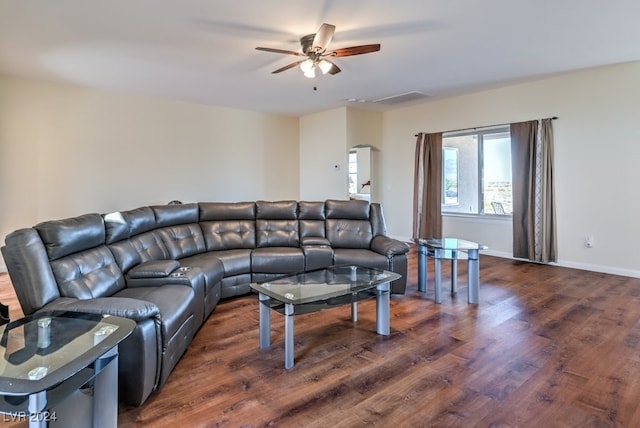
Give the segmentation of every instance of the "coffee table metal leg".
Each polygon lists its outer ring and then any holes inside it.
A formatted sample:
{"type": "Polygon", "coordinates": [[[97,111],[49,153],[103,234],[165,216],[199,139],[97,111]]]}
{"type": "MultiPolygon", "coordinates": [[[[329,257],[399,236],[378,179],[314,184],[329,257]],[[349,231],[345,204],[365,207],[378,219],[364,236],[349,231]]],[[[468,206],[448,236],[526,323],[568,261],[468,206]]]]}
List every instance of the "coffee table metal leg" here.
{"type": "Polygon", "coordinates": [[[478,250],[469,250],[468,255],[468,303],[475,304],[479,303],[479,254],[478,250]]]}
{"type": "Polygon", "coordinates": [[[427,247],[424,245],[418,245],[418,291],[423,292],[427,291],[427,256],[427,247]]]}
{"type": "Polygon", "coordinates": [[[377,333],[381,335],[390,335],[390,282],[377,285],[376,310],[376,325],[377,333]]]}
{"type": "Polygon", "coordinates": [[[294,304],[285,304],[285,369],[291,369],[294,365],[294,304]]]}
{"type": "Polygon", "coordinates": [[[435,303],[442,303],[441,287],[442,267],[441,249],[436,249],[435,252],[434,262],[435,268],[435,295],[434,297],[435,303]]]}
{"type": "Polygon", "coordinates": [[[358,318],[357,310],[358,304],[358,303],[359,302],[355,301],[351,303],[351,318],[352,322],[357,322],[358,318]]]}
{"type": "Polygon", "coordinates": [[[458,278],[457,274],[458,260],[457,261],[458,255],[456,250],[452,251],[451,270],[451,294],[452,296],[456,294],[458,290],[458,278]]]}
{"type": "Polygon", "coordinates": [[[268,348],[270,345],[270,312],[271,310],[268,304],[269,298],[266,294],[259,293],[259,340],[261,349],[268,348]]]}

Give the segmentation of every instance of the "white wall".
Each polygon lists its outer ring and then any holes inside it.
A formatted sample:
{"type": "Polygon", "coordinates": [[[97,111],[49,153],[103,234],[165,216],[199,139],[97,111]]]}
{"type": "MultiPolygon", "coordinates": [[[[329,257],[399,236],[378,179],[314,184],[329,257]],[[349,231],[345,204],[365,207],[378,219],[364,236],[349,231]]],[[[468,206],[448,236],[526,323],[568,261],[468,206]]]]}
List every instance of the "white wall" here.
{"type": "MultiPolygon", "coordinates": [[[[640,236],[640,199],[638,191],[640,179],[640,61],[562,75],[527,83],[429,102],[383,113],[382,201],[390,234],[407,239],[411,238],[412,222],[413,163],[416,133],[443,131],[507,123],[554,116],[560,117],[553,123],[555,138],[555,174],[556,182],[559,264],[593,270],[640,277],[640,249],[633,247],[640,236]],[[583,245],[587,234],[595,236],[595,246],[589,249],[583,245]]],[[[512,255],[511,222],[457,218],[444,218],[444,232],[486,243],[497,255],[512,255]]]]}
{"type": "Polygon", "coordinates": [[[304,116],[300,118],[300,199],[312,201],[330,199],[346,199],[348,195],[348,164],[347,125],[346,107],[331,110],[304,116]],[[338,169],[334,168],[338,164],[338,169]]]}
{"type": "MultiPolygon", "coordinates": [[[[77,215],[89,212],[106,212],[153,204],[162,204],[175,199],[185,201],[219,201],[297,199],[299,195],[299,118],[274,115],[96,90],[32,80],[0,77],[0,237],[18,228],[31,226],[40,221],[77,215]]],[[[0,258],[0,269],[4,267],[0,258]]]]}

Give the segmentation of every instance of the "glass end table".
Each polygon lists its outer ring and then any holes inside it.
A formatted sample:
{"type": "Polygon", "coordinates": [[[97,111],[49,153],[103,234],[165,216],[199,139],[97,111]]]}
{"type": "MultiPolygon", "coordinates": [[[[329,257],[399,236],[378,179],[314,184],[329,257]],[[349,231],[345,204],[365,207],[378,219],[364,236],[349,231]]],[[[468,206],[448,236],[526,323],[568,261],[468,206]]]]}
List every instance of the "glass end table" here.
{"type": "Polygon", "coordinates": [[[87,385],[91,385],[93,391],[92,410],[81,414],[91,414],[92,421],[81,420],[82,425],[95,426],[117,426],[117,368],[118,344],[134,330],[136,324],[133,320],[107,315],[60,311],[50,312],[39,312],[0,327],[0,413],[4,414],[4,420],[15,421],[29,421],[29,427],[45,427],[50,422],[57,422],[64,426],[77,426],[78,422],[72,415],[63,413],[80,413],[72,399],[66,399],[87,385]],[[59,405],[72,411],[68,412],[56,411],[59,405]]]}
{"type": "Polygon", "coordinates": [[[422,292],[427,292],[427,256],[434,257],[435,273],[435,286],[434,299],[436,303],[442,303],[442,297],[441,287],[442,267],[441,263],[443,259],[450,259],[452,267],[451,270],[451,291],[452,295],[457,294],[457,261],[466,257],[468,264],[468,273],[467,277],[468,293],[468,303],[473,304],[479,304],[479,251],[489,249],[486,245],[462,239],[446,237],[448,238],[431,238],[427,239],[419,238],[413,240],[418,246],[418,290],[422,292]]]}

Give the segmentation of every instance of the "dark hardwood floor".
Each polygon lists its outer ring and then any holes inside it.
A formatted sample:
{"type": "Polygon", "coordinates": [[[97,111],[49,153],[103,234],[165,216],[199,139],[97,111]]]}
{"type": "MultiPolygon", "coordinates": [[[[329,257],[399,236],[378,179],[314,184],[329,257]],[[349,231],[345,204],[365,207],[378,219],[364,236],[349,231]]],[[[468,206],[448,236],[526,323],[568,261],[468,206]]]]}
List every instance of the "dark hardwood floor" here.
{"type": "MultiPolygon", "coordinates": [[[[120,406],[119,427],[267,427],[393,427],[640,427],[640,279],[521,262],[486,256],[481,256],[480,305],[466,304],[466,262],[459,263],[460,291],[454,298],[445,292],[442,305],[433,304],[432,262],[428,293],[417,292],[416,253],[411,250],[407,294],[391,298],[391,336],[375,334],[375,301],[360,302],[358,323],[352,323],[348,306],[295,317],[295,368],[284,370],[283,318],[278,313],[272,316],[272,348],[262,351],[258,348],[258,302],[254,295],[222,301],[200,331],[163,388],[139,408],[120,406]]],[[[0,300],[11,305],[12,315],[20,315],[7,275],[0,276],[0,300]]],[[[447,263],[443,274],[450,275],[447,263]]]]}

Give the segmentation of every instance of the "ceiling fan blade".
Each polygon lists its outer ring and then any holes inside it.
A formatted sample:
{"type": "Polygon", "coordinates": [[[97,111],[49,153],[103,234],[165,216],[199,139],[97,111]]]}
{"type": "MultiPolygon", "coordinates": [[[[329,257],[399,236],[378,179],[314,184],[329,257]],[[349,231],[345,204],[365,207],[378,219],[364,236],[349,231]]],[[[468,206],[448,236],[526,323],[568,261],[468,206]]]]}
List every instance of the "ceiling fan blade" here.
{"type": "Polygon", "coordinates": [[[331,68],[329,69],[327,73],[333,75],[334,75],[340,72],[341,70],[336,64],[332,62],[325,59],[323,60],[326,61],[331,64],[331,68]]]}
{"type": "Polygon", "coordinates": [[[326,53],[327,56],[341,57],[357,55],[365,54],[380,51],[380,44],[370,44],[368,45],[363,45],[337,49],[326,53]]]}
{"type": "Polygon", "coordinates": [[[305,55],[299,52],[298,52],[287,50],[278,49],[263,47],[256,47],[255,49],[257,50],[276,53],[292,55],[298,56],[302,56],[305,55]]]}
{"type": "Polygon", "coordinates": [[[330,24],[323,23],[315,35],[312,46],[312,49],[321,52],[325,50],[332,39],[335,32],[335,26],[330,24]]]}
{"type": "Polygon", "coordinates": [[[287,70],[295,67],[305,61],[306,60],[300,60],[293,63],[287,65],[276,70],[272,72],[272,74],[276,74],[287,70]]]}

